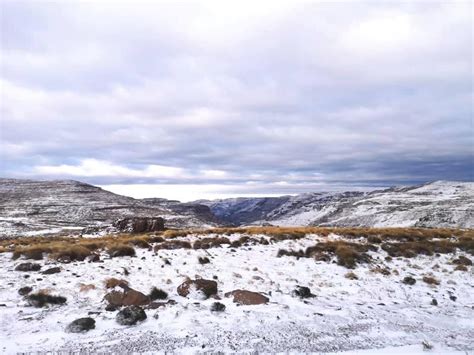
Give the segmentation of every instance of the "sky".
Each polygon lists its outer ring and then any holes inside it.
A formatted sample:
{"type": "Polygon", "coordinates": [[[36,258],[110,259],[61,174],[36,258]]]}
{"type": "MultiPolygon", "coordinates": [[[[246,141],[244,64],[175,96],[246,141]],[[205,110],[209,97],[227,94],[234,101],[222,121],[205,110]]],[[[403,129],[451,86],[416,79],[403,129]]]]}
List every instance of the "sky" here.
{"type": "Polygon", "coordinates": [[[112,191],[136,197],[165,197],[187,201],[202,198],[293,194],[313,191],[366,189],[385,186],[417,184],[435,180],[474,181],[473,74],[473,6],[471,1],[234,1],[171,2],[121,1],[0,1],[1,17],[0,135],[0,177],[44,179],[73,179],[99,185],[112,191]]]}

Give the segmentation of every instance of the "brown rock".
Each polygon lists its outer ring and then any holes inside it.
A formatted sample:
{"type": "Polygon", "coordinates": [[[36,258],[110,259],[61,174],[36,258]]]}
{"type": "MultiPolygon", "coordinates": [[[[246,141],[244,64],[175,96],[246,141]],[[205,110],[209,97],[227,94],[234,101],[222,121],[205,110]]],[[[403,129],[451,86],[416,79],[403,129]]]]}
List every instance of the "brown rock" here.
{"type": "Polygon", "coordinates": [[[189,295],[191,287],[193,287],[198,291],[202,292],[206,299],[213,295],[217,294],[217,282],[212,280],[200,279],[195,280],[188,280],[183,283],[177,288],[177,292],[180,296],[185,297],[189,295]]]}
{"type": "Polygon", "coordinates": [[[123,292],[117,291],[112,291],[107,294],[104,298],[110,305],[117,306],[134,306],[145,305],[150,303],[150,298],[142,293],[133,289],[129,288],[123,292]]]}
{"type": "Polygon", "coordinates": [[[226,298],[227,297],[233,296],[233,302],[242,305],[251,305],[266,304],[269,300],[267,297],[257,292],[255,292],[244,290],[235,290],[225,294],[226,298]]]}

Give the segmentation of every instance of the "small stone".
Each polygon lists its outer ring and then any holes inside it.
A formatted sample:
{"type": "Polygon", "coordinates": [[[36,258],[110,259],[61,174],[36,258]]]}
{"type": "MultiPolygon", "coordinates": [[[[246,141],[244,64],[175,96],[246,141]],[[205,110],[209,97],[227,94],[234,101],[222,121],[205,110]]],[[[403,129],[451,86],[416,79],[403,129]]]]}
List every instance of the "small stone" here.
{"type": "Polygon", "coordinates": [[[436,306],[438,305],[438,303],[436,299],[432,299],[431,304],[431,305],[436,306]]]}
{"type": "Polygon", "coordinates": [[[26,286],[21,288],[18,291],[19,294],[23,296],[28,294],[32,291],[32,287],[26,286]]]}

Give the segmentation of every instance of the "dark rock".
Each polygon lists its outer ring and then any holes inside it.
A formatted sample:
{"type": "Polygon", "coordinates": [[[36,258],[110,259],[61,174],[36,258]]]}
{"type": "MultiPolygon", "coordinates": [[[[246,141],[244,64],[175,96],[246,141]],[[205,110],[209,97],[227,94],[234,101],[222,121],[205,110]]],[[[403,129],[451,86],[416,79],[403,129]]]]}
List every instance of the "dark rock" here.
{"type": "Polygon", "coordinates": [[[457,297],[453,295],[449,295],[451,296],[449,297],[451,301],[456,301],[457,299],[457,297]]]}
{"type": "Polygon", "coordinates": [[[436,306],[438,305],[438,303],[436,299],[432,299],[431,304],[431,305],[436,306]]]}
{"type": "Polygon", "coordinates": [[[95,328],[95,320],[89,317],[85,317],[87,318],[80,318],[75,320],[67,326],[66,331],[70,333],[83,333],[95,328]]]}
{"type": "Polygon", "coordinates": [[[226,308],[227,307],[223,304],[219,302],[214,302],[211,306],[210,310],[213,312],[223,312],[226,308]]]}
{"type": "Polygon", "coordinates": [[[166,299],[168,296],[167,292],[164,291],[155,287],[153,287],[153,288],[150,292],[149,297],[151,300],[164,299],[166,299]]]}
{"type": "Polygon", "coordinates": [[[30,305],[37,308],[46,306],[48,304],[63,304],[68,300],[64,297],[60,296],[55,296],[39,293],[36,294],[31,294],[27,296],[27,300],[30,305]]]}
{"type": "Polygon", "coordinates": [[[164,219],[160,217],[133,217],[131,218],[126,218],[115,221],[112,225],[120,231],[124,232],[139,233],[162,231],[165,229],[164,223],[164,219]]]}
{"type": "Polygon", "coordinates": [[[206,299],[213,295],[217,294],[217,282],[212,280],[200,279],[194,280],[188,280],[184,282],[177,288],[177,292],[180,296],[185,297],[189,295],[191,287],[201,292],[206,299]]]}
{"type": "Polygon", "coordinates": [[[413,277],[409,276],[406,277],[401,281],[405,284],[409,285],[413,285],[417,282],[416,281],[413,277]]]}
{"type": "Polygon", "coordinates": [[[52,267],[54,268],[50,268],[42,272],[42,274],[49,275],[49,274],[53,274],[61,272],[61,268],[59,267],[52,267]]]}
{"type": "Polygon", "coordinates": [[[20,288],[18,291],[18,292],[20,295],[24,296],[28,294],[32,291],[32,287],[27,286],[20,288]]]}
{"type": "Polygon", "coordinates": [[[253,305],[266,304],[269,300],[267,297],[257,292],[255,292],[244,290],[235,290],[225,294],[226,298],[227,297],[233,296],[233,302],[242,305],[253,305]]]}
{"type": "Polygon", "coordinates": [[[464,256],[459,256],[458,258],[452,261],[454,265],[455,264],[460,265],[471,266],[473,264],[471,260],[468,258],[464,256]]]}
{"type": "Polygon", "coordinates": [[[17,271],[21,271],[25,272],[30,271],[38,271],[41,269],[41,265],[35,263],[27,262],[26,263],[22,263],[16,266],[15,270],[17,271]]]}
{"type": "Polygon", "coordinates": [[[141,307],[137,306],[129,306],[119,311],[116,317],[116,321],[121,325],[134,325],[138,322],[145,320],[147,316],[145,312],[141,307]]]}
{"type": "Polygon", "coordinates": [[[208,257],[199,257],[198,260],[200,264],[206,264],[210,263],[210,261],[208,257]]]}
{"type": "Polygon", "coordinates": [[[301,298],[308,298],[315,297],[315,295],[311,293],[311,291],[308,287],[304,286],[297,286],[297,287],[293,292],[294,295],[301,298]]]}
{"type": "Polygon", "coordinates": [[[100,258],[99,254],[94,253],[90,254],[90,255],[86,257],[86,260],[91,263],[92,262],[99,262],[101,261],[100,258]]]}
{"type": "Polygon", "coordinates": [[[108,304],[105,309],[106,311],[113,312],[117,310],[118,308],[119,307],[112,304],[108,304]]]}

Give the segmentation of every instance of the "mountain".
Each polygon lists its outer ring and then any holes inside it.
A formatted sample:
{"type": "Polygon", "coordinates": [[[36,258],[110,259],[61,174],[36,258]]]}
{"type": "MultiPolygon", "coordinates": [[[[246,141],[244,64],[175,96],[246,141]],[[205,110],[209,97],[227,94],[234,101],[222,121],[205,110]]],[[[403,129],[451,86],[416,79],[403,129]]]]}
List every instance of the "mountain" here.
{"type": "Polygon", "coordinates": [[[51,234],[67,231],[76,233],[115,232],[114,223],[120,219],[136,217],[163,217],[167,228],[190,228],[226,225],[256,225],[267,224],[285,226],[317,226],[428,227],[474,228],[474,183],[438,181],[419,186],[394,188],[369,192],[353,192],[333,193],[323,192],[307,193],[294,196],[225,199],[210,201],[202,200],[188,203],[158,198],[136,199],[115,194],[95,186],[72,180],[40,181],[15,179],[0,179],[0,236],[51,234]]]}
{"type": "Polygon", "coordinates": [[[474,182],[459,182],[437,181],[419,186],[394,188],[369,192],[319,193],[308,193],[295,196],[287,196],[272,198],[241,198],[199,202],[208,206],[217,217],[229,223],[237,225],[248,224],[268,224],[284,226],[303,226],[307,225],[322,226],[361,226],[384,227],[441,227],[474,228],[474,182]]]}
{"type": "Polygon", "coordinates": [[[0,236],[19,235],[30,235],[56,233],[66,230],[80,232],[108,230],[113,231],[112,224],[119,219],[131,217],[164,217],[166,227],[185,228],[192,227],[213,226],[217,225],[217,221],[207,206],[192,204],[182,204],[161,199],[155,199],[139,200],[115,194],[95,186],[72,180],[40,181],[17,179],[0,179],[0,236]]]}

